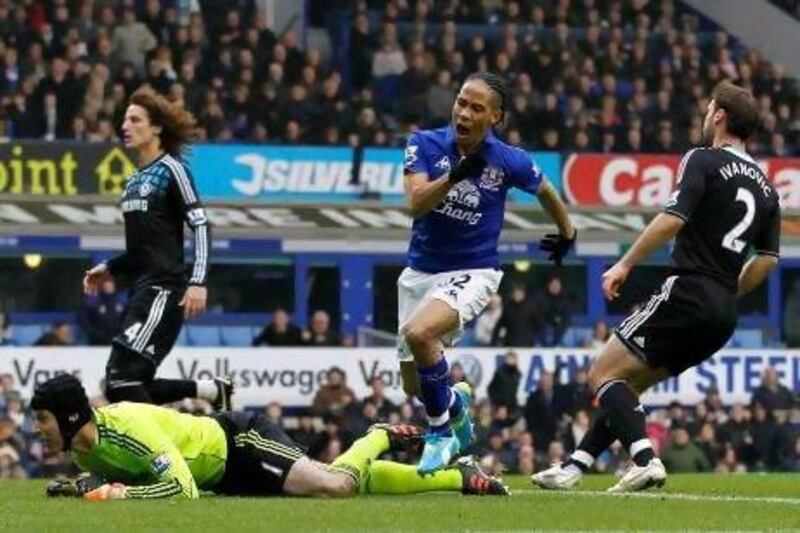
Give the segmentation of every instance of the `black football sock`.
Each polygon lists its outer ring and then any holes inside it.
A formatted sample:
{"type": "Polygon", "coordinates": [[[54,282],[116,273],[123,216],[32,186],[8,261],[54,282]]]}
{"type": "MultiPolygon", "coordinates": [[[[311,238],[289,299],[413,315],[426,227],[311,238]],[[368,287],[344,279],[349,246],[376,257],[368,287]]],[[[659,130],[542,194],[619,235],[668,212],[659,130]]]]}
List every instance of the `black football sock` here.
{"type": "Polygon", "coordinates": [[[597,416],[587,432],[582,439],[576,449],[565,462],[564,467],[573,464],[579,468],[585,473],[590,470],[596,458],[612,444],[616,438],[610,426],[608,414],[606,410],[601,408],[597,416]]]}
{"type": "Polygon", "coordinates": [[[637,396],[629,386],[623,380],[614,380],[606,383],[598,389],[597,396],[603,409],[608,413],[610,426],[614,433],[629,452],[636,465],[641,466],[647,465],[654,456],[652,446],[646,434],[646,423],[644,409],[637,396]]]}

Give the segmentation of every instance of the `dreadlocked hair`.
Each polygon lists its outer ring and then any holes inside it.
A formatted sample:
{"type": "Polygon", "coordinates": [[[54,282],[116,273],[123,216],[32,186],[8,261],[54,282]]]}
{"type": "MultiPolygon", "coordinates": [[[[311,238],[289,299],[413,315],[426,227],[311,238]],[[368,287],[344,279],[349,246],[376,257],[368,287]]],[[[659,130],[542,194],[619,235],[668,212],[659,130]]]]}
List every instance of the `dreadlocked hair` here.
{"type": "Polygon", "coordinates": [[[476,72],[468,76],[467,81],[474,80],[480,80],[486,84],[499,100],[499,108],[501,112],[501,117],[499,125],[503,123],[505,118],[505,108],[508,97],[508,88],[504,79],[499,75],[489,72],[476,72]]]}

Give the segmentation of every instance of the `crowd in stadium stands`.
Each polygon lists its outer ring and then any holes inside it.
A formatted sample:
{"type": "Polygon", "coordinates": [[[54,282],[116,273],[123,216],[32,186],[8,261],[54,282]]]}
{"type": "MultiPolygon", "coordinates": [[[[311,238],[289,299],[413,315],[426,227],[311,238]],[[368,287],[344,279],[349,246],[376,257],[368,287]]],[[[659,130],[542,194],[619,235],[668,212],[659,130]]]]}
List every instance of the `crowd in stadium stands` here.
{"type": "Polygon", "coordinates": [[[504,135],[514,143],[545,150],[678,152],[700,142],[705,97],[716,82],[726,77],[755,90],[764,122],[749,147],[755,154],[790,155],[797,151],[800,114],[797,83],[755,51],[743,48],[725,33],[701,25],[699,17],[671,0],[530,0],[506,1],[409,0],[340,2],[342,17],[327,2],[310,3],[311,20],[327,26],[331,46],[303,48],[296,30],[289,28],[278,36],[253,9],[253,1],[200,1],[200,12],[183,11],[176,0],[108,1],[29,0],[14,4],[0,2],[0,92],[4,133],[14,138],[114,140],[128,94],[144,81],[187,105],[201,121],[203,136],[216,141],[374,145],[402,145],[410,128],[445,124],[458,85],[472,70],[489,69],[504,75],[511,87],[504,135]]]}
{"type": "MultiPolygon", "coordinates": [[[[768,368],[763,372],[761,384],[752,392],[750,405],[736,404],[729,408],[723,407],[717,389],[708,388],[705,400],[692,407],[675,403],[649,411],[648,433],[670,473],[710,471],[731,473],[761,471],[800,471],[800,401],[789,389],[779,383],[775,369],[768,368]]],[[[516,392],[522,377],[514,352],[508,352],[504,364],[498,367],[489,384],[488,397],[480,399],[474,408],[476,439],[474,451],[486,469],[497,473],[506,472],[529,474],[562,459],[571,452],[589,427],[595,408],[585,370],[579,370],[570,383],[562,383],[560,374],[564,369],[543,373],[524,403],[519,403],[516,392]]],[[[315,458],[329,462],[344,450],[373,423],[386,421],[423,423],[425,418],[419,406],[408,402],[396,404],[386,397],[386,383],[380,378],[373,378],[371,395],[359,399],[347,385],[347,376],[339,368],[331,368],[326,383],[316,393],[311,407],[284,417],[282,405],[265,398],[264,414],[278,423],[315,458]]],[[[49,475],[70,469],[62,457],[43,458],[40,444],[35,438],[32,418],[10,375],[0,375],[0,478],[21,478],[40,475],[49,475]]],[[[627,455],[617,443],[597,461],[596,468],[599,472],[619,473],[627,466],[627,455]]],[[[201,401],[176,405],[180,409],[197,413],[208,412],[209,407],[201,401]]],[[[452,366],[453,380],[464,379],[463,369],[456,363],[452,366]]],[[[95,405],[103,404],[105,399],[99,397],[91,399],[95,405]]],[[[398,460],[414,460],[401,454],[398,460]]]]}

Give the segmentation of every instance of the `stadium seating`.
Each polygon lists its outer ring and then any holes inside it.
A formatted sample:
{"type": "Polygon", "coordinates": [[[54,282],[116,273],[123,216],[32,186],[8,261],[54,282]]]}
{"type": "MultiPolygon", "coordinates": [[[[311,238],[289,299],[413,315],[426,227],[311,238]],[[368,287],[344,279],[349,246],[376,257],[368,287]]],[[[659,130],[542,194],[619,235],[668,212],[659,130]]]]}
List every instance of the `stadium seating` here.
{"type": "Polygon", "coordinates": [[[16,325],[12,326],[12,339],[18,346],[28,346],[33,344],[47,329],[50,326],[46,324],[26,324],[22,325],[16,325]]]}
{"type": "Polygon", "coordinates": [[[211,325],[187,325],[185,328],[187,332],[188,343],[192,346],[218,346],[222,345],[221,326],[211,325]]]}
{"type": "Polygon", "coordinates": [[[226,326],[221,328],[221,340],[223,345],[228,346],[250,346],[254,336],[252,327],[248,326],[240,326],[226,326]]]}

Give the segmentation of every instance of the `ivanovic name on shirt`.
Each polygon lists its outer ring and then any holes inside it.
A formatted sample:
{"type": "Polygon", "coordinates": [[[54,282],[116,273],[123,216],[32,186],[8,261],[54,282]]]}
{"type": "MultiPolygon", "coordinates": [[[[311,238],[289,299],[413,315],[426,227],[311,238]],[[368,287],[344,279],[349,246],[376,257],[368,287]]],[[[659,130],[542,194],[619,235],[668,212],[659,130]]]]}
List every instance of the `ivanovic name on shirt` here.
{"type": "Polygon", "coordinates": [[[732,161],[720,168],[720,172],[722,176],[726,181],[737,175],[745,176],[756,182],[766,198],[770,196],[772,189],[767,180],[766,176],[757,168],[746,163],[736,161],[732,161]]]}

